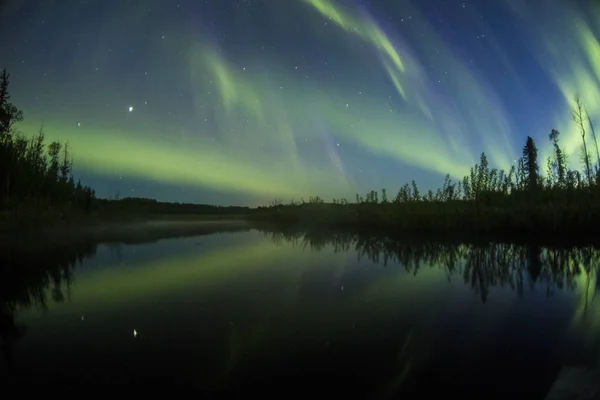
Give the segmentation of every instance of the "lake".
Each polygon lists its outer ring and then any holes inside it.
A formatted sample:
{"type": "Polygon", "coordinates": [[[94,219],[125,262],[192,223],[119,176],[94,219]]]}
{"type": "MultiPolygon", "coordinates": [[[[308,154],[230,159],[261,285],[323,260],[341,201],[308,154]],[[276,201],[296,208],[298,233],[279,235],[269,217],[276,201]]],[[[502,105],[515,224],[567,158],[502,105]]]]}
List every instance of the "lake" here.
{"type": "Polygon", "coordinates": [[[370,398],[393,398],[405,393],[459,395],[470,398],[544,398],[563,365],[597,366],[600,356],[600,285],[598,270],[599,251],[591,247],[553,248],[492,243],[469,244],[417,241],[339,233],[275,232],[239,225],[174,231],[144,227],[121,233],[51,235],[16,239],[0,248],[0,288],[2,359],[0,372],[7,383],[98,384],[194,385],[200,392],[230,395],[273,394],[286,397],[321,394],[370,398]]]}

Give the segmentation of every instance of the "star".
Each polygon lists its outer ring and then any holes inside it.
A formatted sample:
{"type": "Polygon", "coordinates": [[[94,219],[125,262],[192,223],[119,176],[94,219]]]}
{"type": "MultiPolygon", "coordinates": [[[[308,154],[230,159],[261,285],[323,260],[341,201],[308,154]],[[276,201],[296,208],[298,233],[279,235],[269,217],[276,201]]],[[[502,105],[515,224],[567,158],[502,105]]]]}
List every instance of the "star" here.
{"type": "MultiPolygon", "coordinates": [[[[522,134],[531,125],[541,154],[553,149],[546,137],[556,120],[556,129],[569,130],[570,91],[580,88],[593,123],[600,124],[600,110],[593,101],[600,88],[593,65],[600,33],[593,20],[596,9],[571,2],[511,2],[492,0],[484,2],[435,0],[419,2],[364,1],[352,8],[342,0],[285,1],[285,23],[281,23],[277,2],[244,1],[153,2],[138,10],[132,2],[98,2],[98,12],[120,23],[105,25],[80,5],[92,3],[84,0],[69,5],[58,2],[52,10],[30,10],[10,16],[21,29],[14,35],[7,24],[0,24],[0,47],[6,50],[5,65],[12,76],[11,88],[14,103],[26,116],[18,128],[28,135],[36,132],[39,123],[51,115],[47,132],[73,144],[75,163],[74,174],[90,175],[100,198],[114,190],[108,178],[140,190],[133,193],[167,201],[231,203],[254,206],[271,196],[290,198],[319,194],[329,200],[366,191],[370,172],[389,190],[412,180],[413,171],[428,172],[415,176],[420,186],[436,188],[447,171],[460,180],[483,151],[490,155],[490,167],[508,169],[525,139],[522,134]],[[194,188],[198,193],[184,198],[181,191],[162,190],[163,184],[194,188]],[[330,165],[330,152],[348,164],[343,176],[330,165]],[[116,151],[99,153],[92,143],[111,140],[105,145],[116,151]],[[529,111],[529,93],[541,93],[529,111]],[[37,32],[51,40],[34,40],[31,32],[37,32]],[[111,171],[113,163],[123,168],[118,175],[111,171]],[[358,175],[358,162],[370,166],[358,175]],[[493,52],[482,46],[492,39],[493,52]],[[149,179],[147,184],[136,186],[139,179],[149,179]],[[545,24],[534,24],[542,15],[545,24]]],[[[575,153],[572,164],[580,164],[575,153]]]]}

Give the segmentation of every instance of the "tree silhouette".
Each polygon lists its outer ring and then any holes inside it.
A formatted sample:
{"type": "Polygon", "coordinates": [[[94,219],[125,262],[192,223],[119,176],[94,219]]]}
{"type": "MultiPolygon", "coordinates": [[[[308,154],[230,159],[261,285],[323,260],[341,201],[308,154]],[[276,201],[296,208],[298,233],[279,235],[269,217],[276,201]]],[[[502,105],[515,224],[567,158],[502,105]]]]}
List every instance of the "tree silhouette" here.
{"type": "Polygon", "coordinates": [[[91,188],[75,183],[72,174],[72,162],[68,146],[55,141],[46,146],[44,132],[41,127],[37,135],[28,138],[14,131],[14,124],[23,120],[23,112],[10,102],[10,76],[4,69],[0,77],[0,208],[12,209],[18,217],[31,210],[66,214],[78,210],[89,212],[95,199],[95,193],[91,188]]]}
{"type": "Polygon", "coordinates": [[[575,104],[571,113],[571,118],[577,125],[580,131],[582,142],[582,160],[584,164],[585,168],[586,177],[591,188],[592,182],[592,174],[591,167],[590,156],[588,152],[586,140],[586,134],[584,114],[584,108],[579,96],[580,95],[575,95],[575,104]]]}
{"type": "Polygon", "coordinates": [[[537,148],[533,139],[529,136],[528,136],[524,147],[522,152],[523,154],[523,161],[525,168],[525,180],[527,188],[532,192],[536,191],[538,187],[539,173],[539,167],[537,161],[537,148]]]}
{"type": "Polygon", "coordinates": [[[598,181],[600,178],[600,151],[598,145],[597,137],[595,133],[594,125],[586,109],[585,112],[587,121],[591,131],[595,147],[597,159],[597,163],[595,168],[596,180],[598,181]]]}
{"type": "MultiPolygon", "coordinates": [[[[272,207],[259,207],[250,216],[253,220],[262,221],[283,225],[288,224],[308,228],[312,226],[364,230],[411,231],[415,233],[431,233],[437,231],[454,234],[487,233],[497,235],[527,232],[551,236],[564,235],[570,238],[581,237],[590,227],[600,223],[600,165],[597,170],[597,180],[592,180],[590,156],[583,157],[584,174],[568,168],[566,156],[559,144],[560,131],[552,129],[549,135],[553,148],[553,155],[547,159],[547,179],[542,179],[539,169],[536,144],[532,137],[527,137],[522,151],[522,155],[508,171],[490,167],[486,153],[481,153],[480,159],[461,180],[454,181],[446,174],[442,187],[435,190],[427,189],[422,196],[415,181],[401,186],[392,202],[378,202],[372,190],[364,196],[356,193],[356,202],[339,201],[334,204],[322,202],[309,208],[302,205],[279,205],[276,209],[272,207]]],[[[586,122],[593,129],[593,124],[578,96],[571,117],[578,123],[584,147],[583,153],[587,155],[586,122]]]]}
{"type": "Polygon", "coordinates": [[[23,114],[21,110],[17,109],[18,108],[9,101],[11,97],[9,91],[10,79],[10,75],[4,68],[0,77],[0,139],[2,143],[8,141],[14,124],[23,120],[23,114]]]}
{"type": "Polygon", "coordinates": [[[566,161],[565,156],[560,147],[558,143],[560,132],[553,128],[549,136],[550,139],[553,144],[554,152],[554,157],[553,166],[555,170],[555,180],[558,185],[562,187],[566,184],[566,161]]]}
{"type": "Polygon", "coordinates": [[[532,137],[527,137],[521,156],[508,171],[490,166],[486,154],[482,152],[478,163],[471,167],[466,176],[455,181],[447,174],[440,188],[420,188],[414,179],[401,186],[394,197],[384,189],[357,194],[355,203],[341,198],[331,203],[319,196],[310,196],[309,200],[284,204],[280,199],[264,207],[224,207],[196,204],[166,203],[141,198],[96,199],[94,190],[73,177],[73,161],[68,143],[46,143],[43,127],[33,137],[26,137],[14,131],[14,124],[23,119],[23,113],[10,102],[10,75],[4,70],[0,77],[0,216],[12,218],[18,223],[29,213],[65,217],[79,213],[93,213],[100,216],[166,214],[209,214],[223,218],[234,215],[270,223],[314,225],[337,228],[407,230],[418,232],[486,233],[529,232],[570,234],[583,232],[600,221],[600,152],[596,149],[597,161],[594,180],[586,139],[588,126],[598,150],[593,121],[577,95],[571,117],[579,128],[582,140],[583,180],[581,171],[568,169],[565,153],[559,145],[559,132],[553,128],[549,136],[554,152],[547,162],[548,179],[540,177],[536,145],[532,137]]]}

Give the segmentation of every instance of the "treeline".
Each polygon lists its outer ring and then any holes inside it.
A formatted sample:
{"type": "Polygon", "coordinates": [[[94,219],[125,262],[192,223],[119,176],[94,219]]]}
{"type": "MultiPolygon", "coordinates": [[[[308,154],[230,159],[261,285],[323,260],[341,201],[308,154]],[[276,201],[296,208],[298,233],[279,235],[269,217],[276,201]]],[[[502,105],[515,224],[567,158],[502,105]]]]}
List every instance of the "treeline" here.
{"type": "Polygon", "coordinates": [[[99,210],[115,215],[121,213],[132,213],[144,215],[194,215],[192,214],[221,216],[230,215],[246,215],[252,210],[248,207],[232,206],[221,206],[201,204],[171,202],[160,202],[154,199],[128,197],[121,199],[97,199],[96,202],[99,210]]]}
{"type": "Polygon", "coordinates": [[[14,125],[23,120],[23,112],[10,102],[9,83],[10,76],[4,69],[0,78],[0,209],[17,213],[34,209],[39,211],[66,212],[77,210],[87,212],[91,210],[95,194],[94,190],[79,181],[75,182],[72,173],[73,164],[67,143],[63,144],[55,140],[47,145],[42,128],[35,136],[28,138],[14,130],[14,125]]]}
{"type": "Polygon", "coordinates": [[[387,266],[395,263],[414,276],[423,268],[440,268],[445,271],[450,279],[459,277],[477,293],[483,302],[487,300],[493,287],[510,287],[521,296],[528,287],[540,282],[544,282],[547,297],[553,296],[556,291],[571,290],[576,287],[577,278],[583,276],[587,286],[600,290],[600,249],[591,245],[578,247],[562,246],[552,246],[546,247],[535,244],[520,245],[512,243],[440,241],[407,240],[399,237],[366,235],[346,232],[325,232],[318,230],[305,232],[291,231],[274,231],[264,230],[264,234],[276,243],[290,242],[297,246],[319,251],[329,245],[336,252],[356,251],[359,259],[366,259],[374,263],[387,266]]]}
{"type": "Polygon", "coordinates": [[[210,216],[242,215],[249,213],[250,207],[226,207],[197,204],[159,202],[153,199],[134,198],[114,199],[99,199],[92,188],[84,185],[73,177],[73,163],[68,143],[46,142],[43,127],[36,135],[29,137],[16,131],[13,126],[23,120],[23,112],[12,103],[9,90],[10,75],[5,69],[0,76],[0,222],[10,221],[10,225],[25,226],[45,221],[50,223],[57,217],[72,219],[74,215],[83,214],[101,218],[143,218],[157,214],[170,215],[190,215],[194,214],[210,216]]]}
{"type": "Polygon", "coordinates": [[[401,187],[395,195],[389,196],[387,190],[371,191],[364,196],[357,194],[353,202],[346,199],[334,199],[332,203],[327,203],[319,196],[286,204],[278,200],[258,210],[254,218],[286,225],[323,226],[342,228],[379,228],[418,231],[521,232],[580,233],[600,222],[600,155],[594,126],[578,95],[570,118],[578,125],[581,139],[581,170],[569,169],[567,158],[559,143],[560,133],[554,129],[548,134],[554,152],[545,162],[546,175],[542,176],[538,159],[538,152],[534,139],[528,136],[521,157],[508,171],[490,167],[485,153],[481,154],[480,160],[462,180],[454,181],[447,175],[442,187],[422,194],[415,180],[401,187]]]}

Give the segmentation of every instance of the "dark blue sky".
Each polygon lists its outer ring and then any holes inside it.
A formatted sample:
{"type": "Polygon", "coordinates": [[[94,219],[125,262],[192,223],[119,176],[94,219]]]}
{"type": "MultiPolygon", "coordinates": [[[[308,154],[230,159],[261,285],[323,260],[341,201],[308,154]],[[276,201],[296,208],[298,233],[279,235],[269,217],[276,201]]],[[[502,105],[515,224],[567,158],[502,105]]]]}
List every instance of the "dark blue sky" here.
{"type": "Polygon", "coordinates": [[[0,3],[0,66],[11,72],[13,102],[25,112],[25,122],[18,129],[32,134],[43,124],[47,137],[70,141],[77,173],[103,197],[114,194],[155,197],[161,200],[227,204],[263,204],[274,198],[288,199],[313,196],[354,198],[354,193],[386,187],[391,193],[406,182],[416,179],[425,190],[440,185],[446,172],[459,179],[485,150],[493,166],[508,169],[515,160],[528,134],[537,140],[541,156],[545,157],[550,129],[560,128],[567,153],[579,152],[577,136],[569,121],[570,101],[578,91],[593,120],[600,116],[600,14],[593,1],[439,1],[254,0],[172,1],[55,1],[13,0],[0,3]]]}

